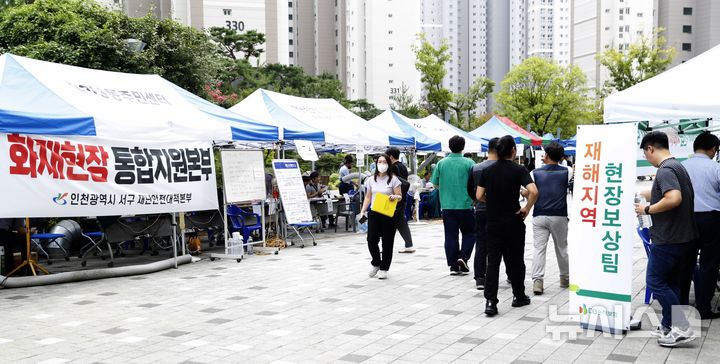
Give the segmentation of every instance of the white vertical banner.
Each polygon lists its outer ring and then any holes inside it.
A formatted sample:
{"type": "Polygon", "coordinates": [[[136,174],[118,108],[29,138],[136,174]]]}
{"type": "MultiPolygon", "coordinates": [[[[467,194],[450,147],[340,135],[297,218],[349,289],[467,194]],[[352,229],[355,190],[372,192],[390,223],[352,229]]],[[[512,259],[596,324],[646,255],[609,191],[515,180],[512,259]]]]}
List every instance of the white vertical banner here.
{"type": "Polygon", "coordinates": [[[570,211],[569,242],[570,276],[570,314],[578,313],[582,327],[618,333],[629,328],[631,309],[633,253],[636,230],[636,217],[633,209],[636,174],[635,158],[637,123],[609,125],[580,125],[577,129],[577,145],[575,181],[572,206],[570,211]]]}

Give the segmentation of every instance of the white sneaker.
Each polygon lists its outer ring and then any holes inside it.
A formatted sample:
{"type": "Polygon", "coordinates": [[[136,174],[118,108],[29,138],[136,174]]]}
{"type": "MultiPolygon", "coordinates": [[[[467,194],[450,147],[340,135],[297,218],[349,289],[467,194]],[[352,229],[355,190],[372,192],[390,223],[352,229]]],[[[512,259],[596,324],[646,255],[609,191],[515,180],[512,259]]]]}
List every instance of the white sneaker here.
{"type": "Polygon", "coordinates": [[[388,276],[387,271],[381,270],[380,270],[377,276],[379,277],[377,278],[383,280],[388,278],[388,276]]]}
{"type": "Polygon", "coordinates": [[[374,278],[377,274],[379,270],[379,267],[373,266],[373,267],[369,273],[368,275],[370,278],[374,278]]]}
{"type": "Polygon", "coordinates": [[[654,337],[660,338],[668,334],[670,330],[668,330],[661,327],[663,326],[659,326],[654,329],[654,330],[650,332],[650,335],[654,337]]]}
{"type": "Polygon", "coordinates": [[[399,249],[399,253],[414,253],[416,250],[414,248],[410,247],[408,248],[404,248],[400,250],[399,249]]]}
{"type": "Polygon", "coordinates": [[[674,347],[684,343],[690,342],[696,338],[691,328],[684,331],[676,327],[672,327],[671,331],[657,340],[659,345],[665,347],[674,347]]]}

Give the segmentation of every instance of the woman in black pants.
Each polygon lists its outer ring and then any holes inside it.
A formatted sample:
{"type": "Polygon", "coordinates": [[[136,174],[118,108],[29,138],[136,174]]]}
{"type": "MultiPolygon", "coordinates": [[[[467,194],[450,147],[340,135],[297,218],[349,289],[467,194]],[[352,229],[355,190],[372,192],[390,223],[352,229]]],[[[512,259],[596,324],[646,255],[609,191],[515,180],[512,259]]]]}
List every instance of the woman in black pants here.
{"type": "Polygon", "coordinates": [[[381,193],[389,196],[389,200],[401,200],[401,181],[392,173],[392,169],[388,168],[390,159],[386,154],[382,154],[377,158],[374,176],[367,178],[365,182],[366,195],[361,210],[361,214],[368,217],[368,231],[367,236],[368,246],[371,257],[371,263],[373,267],[369,274],[371,278],[376,276],[380,279],[386,279],[389,268],[392,260],[393,248],[396,227],[393,218],[373,211],[367,212],[368,208],[375,200],[376,194],[381,193]],[[382,257],[378,244],[382,237],[382,257]]]}

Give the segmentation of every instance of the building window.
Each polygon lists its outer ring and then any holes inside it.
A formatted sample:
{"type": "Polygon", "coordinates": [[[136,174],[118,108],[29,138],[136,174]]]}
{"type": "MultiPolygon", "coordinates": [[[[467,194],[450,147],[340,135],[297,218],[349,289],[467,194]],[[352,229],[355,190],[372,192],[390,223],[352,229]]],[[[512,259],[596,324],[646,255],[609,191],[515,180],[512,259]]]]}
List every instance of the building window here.
{"type": "Polygon", "coordinates": [[[644,17],[643,16],[643,13],[637,13],[637,17],[640,18],[644,17]]]}
{"type": "Polygon", "coordinates": [[[393,16],[392,12],[391,14],[390,12],[388,15],[389,18],[392,18],[393,16]]]}
{"type": "Polygon", "coordinates": [[[289,57],[292,58],[294,57],[294,52],[290,51],[292,52],[289,52],[289,57]]]}
{"type": "Polygon", "coordinates": [[[293,45],[294,41],[293,39],[289,39],[289,45],[293,45]]]}
{"type": "Polygon", "coordinates": [[[685,51],[692,51],[691,43],[682,43],[682,50],[685,51]]]}
{"type": "Polygon", "coordinates": [[[289,27],[288,29],[291,34],[293,31],[293,27],[289,27]]]}
{"type": "Polygon", "coordinates": [[[288,2],[288,7],[291,8],[293,7],[293,5],[291,1],[288,2]]]}
{"type": "Polygon", "coordinates": [[[393,51],[394,48],[392,47],[388,47],[389,52],[390,51],[393,51]]]}
{"type": "Polygon", "coordinates": [[[391,63],[387,65],[390,67],[393,67],[393,64],[391,63]]]}
{"type": "Polygon", "coordinates": [[[390,30],[389,29],[388,34],[393,34],[393,32],[394,31],[390,30]]]}
{"type": "Polygon", "coordinates": [[[288,17],[289,20],[293,20],[293,14],[289,14],[288,17]]]}
{"type": "Polygon", "coordinates": [[[692,32],[692,26],[690,25],[683,25],[682,29],[683,33],[686,33],[691,34],[692,32]]]}
{"type": "Polygon", "coordinates": [[[232,9],[223,9],[223,14],[226,15],[232,15],[232,9]]]}
{"type": "Polygon", "coordinates": [[[684,7],[683,10],[683,15],[691,15],[693,14],[693,10],[692,7],[684,7]]]}

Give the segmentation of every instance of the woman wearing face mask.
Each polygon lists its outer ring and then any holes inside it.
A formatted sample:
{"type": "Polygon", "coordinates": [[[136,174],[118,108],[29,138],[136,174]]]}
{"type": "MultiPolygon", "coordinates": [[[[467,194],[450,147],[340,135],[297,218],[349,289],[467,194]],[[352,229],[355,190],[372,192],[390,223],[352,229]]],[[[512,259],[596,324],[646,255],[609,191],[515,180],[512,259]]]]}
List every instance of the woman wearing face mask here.
{"type": "Polygon", "coordinates": [[[377,167],[373,176],[366,179],[365,184],[366,193],[361,212],[362,216],[367,216],[368,220],[368,227],[367,238],[368,246],[371,257],[371,263],[373,267],[369,274],[371,278],[376,276],[380,279],[386,279],[389,268],[392,260],[393,246],[396,228],[393,218],[371,211],[367,211],[372,201],[374,201],[377,193],[388,195],[390,200],[401,200],[401,183],[399,179],[393,175],[392,170],[388,168],[390,159],[386,154],[381,154],[377,159],[376,163],[377,167]],[[378,244],[382,237],[382,257],[378,244]]]}

